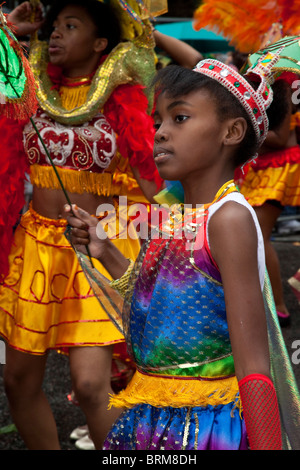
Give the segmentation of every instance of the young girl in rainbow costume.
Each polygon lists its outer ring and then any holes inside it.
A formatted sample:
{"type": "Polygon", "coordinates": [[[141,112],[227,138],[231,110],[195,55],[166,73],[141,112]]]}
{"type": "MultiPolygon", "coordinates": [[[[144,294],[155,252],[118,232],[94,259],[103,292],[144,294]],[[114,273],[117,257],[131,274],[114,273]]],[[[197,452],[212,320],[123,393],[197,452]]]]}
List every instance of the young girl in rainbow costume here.
{"type": "MultiPolygon", "coordinates": [[[[70,215],[70,207],[66,207],[68,221],[72,228],[72,241],[94,291],[106,291],[109,309],[116,324],[123,328],[129,353],[135,362],[137,370],[127,388],[111,398],[111,405],[125,409],[107,436],[104,450],[184,450],[217,449],[221,450],[299,448],[299,396],[281,334],[265,270],[264,245],[258,221],[253,210],[233,184],[234,168],[254,156],[269,130],[266,110],[272,99],[272,91],[266,80],[268,69],[261,64],[249,72],[247,79],[229,67],[217,61],[208,59],[200,62],[193,71],[171,66],[159,73],[156,82],[157,99],[154,117],[156,131],[154,147],[154,160],[163,179],[181,182],[184,192],[184,204],[172,209],[169,220],[163,222],[144,244],[135,263],[120,257],[115,248],[101,233],[101,227],[81,208],[73,206],[74,215],[70,215]],[[108,284],[88,263],[84,254],[86,244],[115,280],[108,284]],[[248,78],[259,83],[256,92],[248,78]],[[118,314],[122,309],[122,324],[118,314]]],[[[170,192],[159,196],[159,202],[169,200],[170,192]]]]}

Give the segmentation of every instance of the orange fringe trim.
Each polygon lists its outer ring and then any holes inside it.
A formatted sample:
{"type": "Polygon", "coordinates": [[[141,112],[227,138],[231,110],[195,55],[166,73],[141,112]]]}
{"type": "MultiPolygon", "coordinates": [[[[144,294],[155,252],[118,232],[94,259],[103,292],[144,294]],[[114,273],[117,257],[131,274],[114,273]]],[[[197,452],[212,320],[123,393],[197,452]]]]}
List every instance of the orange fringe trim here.
{"type": "Polygon", "coordinates": [[[109,408],[113,407],[120,408],[131,408],[136,405],[145,403],[157,407],[164,407],[205,406],[210,405],[214,406],[236,402],[236,406],[240,409],[241,405],[239,401],[239,391],[238,382],[236,377],[221,378],[206,378],[158,376],[146,374],[136,371],[128,386],[118,394],[111,397],[109,408]]]}

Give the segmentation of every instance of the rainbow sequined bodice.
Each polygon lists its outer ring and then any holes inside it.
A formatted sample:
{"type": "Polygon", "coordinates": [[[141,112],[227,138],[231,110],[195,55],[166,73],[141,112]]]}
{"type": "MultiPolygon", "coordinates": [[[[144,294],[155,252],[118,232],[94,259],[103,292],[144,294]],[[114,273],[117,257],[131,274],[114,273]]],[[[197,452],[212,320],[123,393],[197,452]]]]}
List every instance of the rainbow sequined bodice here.
{"type": "MultiPolygon", "coordinates": [[[[128,310],[127,330],[130,341],[129,346],[137,364],[138,369],[144,372],[167,375],[218,377],[234,374],[234,368],[228,329],[223,289],[219,272],[213,263],[204,237],[200,248],[191,252],[192,245],[188,239],[174,237],[167,240],[151,239],[144,248],[138,277],[136,281],[130,311],[128,310]]],[[[202,233],[205,233],[207,215],[203,215],[202,233]]]]}

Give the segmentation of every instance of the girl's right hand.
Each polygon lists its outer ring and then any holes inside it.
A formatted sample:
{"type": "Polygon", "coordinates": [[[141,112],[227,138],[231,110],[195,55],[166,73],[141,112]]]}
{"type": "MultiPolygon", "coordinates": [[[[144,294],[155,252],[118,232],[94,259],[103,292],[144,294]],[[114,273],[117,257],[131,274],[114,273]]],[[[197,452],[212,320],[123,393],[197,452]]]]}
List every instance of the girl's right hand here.
{"type": "Polygon", "coordinates": [[[86,246],[89,245],[89,251],[91,256],[99,260],[101,260],[109,241],[101,225],[96,217],[92,216],[87,212],[74,204],[72,204],[72,208],[70,205],[65,205],[65,213],[64,215],[68,223],[71,227],[71,240],[76,249],[82,253],[87,254],[86,246]]]}

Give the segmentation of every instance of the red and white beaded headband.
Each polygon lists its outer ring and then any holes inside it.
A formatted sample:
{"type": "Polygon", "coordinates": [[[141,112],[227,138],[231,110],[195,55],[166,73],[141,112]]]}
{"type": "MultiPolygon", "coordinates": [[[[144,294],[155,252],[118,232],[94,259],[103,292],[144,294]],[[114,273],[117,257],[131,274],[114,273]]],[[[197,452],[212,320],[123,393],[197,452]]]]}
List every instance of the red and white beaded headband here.
{"type": "Polygon", "coordinates": [[[259,144],[263,142],[267,135],[269,124],[266,110],[271,104],[273,97],[273,93],[270,84],[272,77],[271,68],[278,59],[278,54],[266,57],[265,55],[256,66],[249,69],[246,75],[254,81],[260,81],[259,87],[256,91],[241,74],[229,66],[223,63],[213,59],[208,59],[200,61],[193,70],[197,72],[205,75],[217,81],[231,92],[238,100],[242,105],[248,114],[250,118],[257,136],[259,144]]]}

